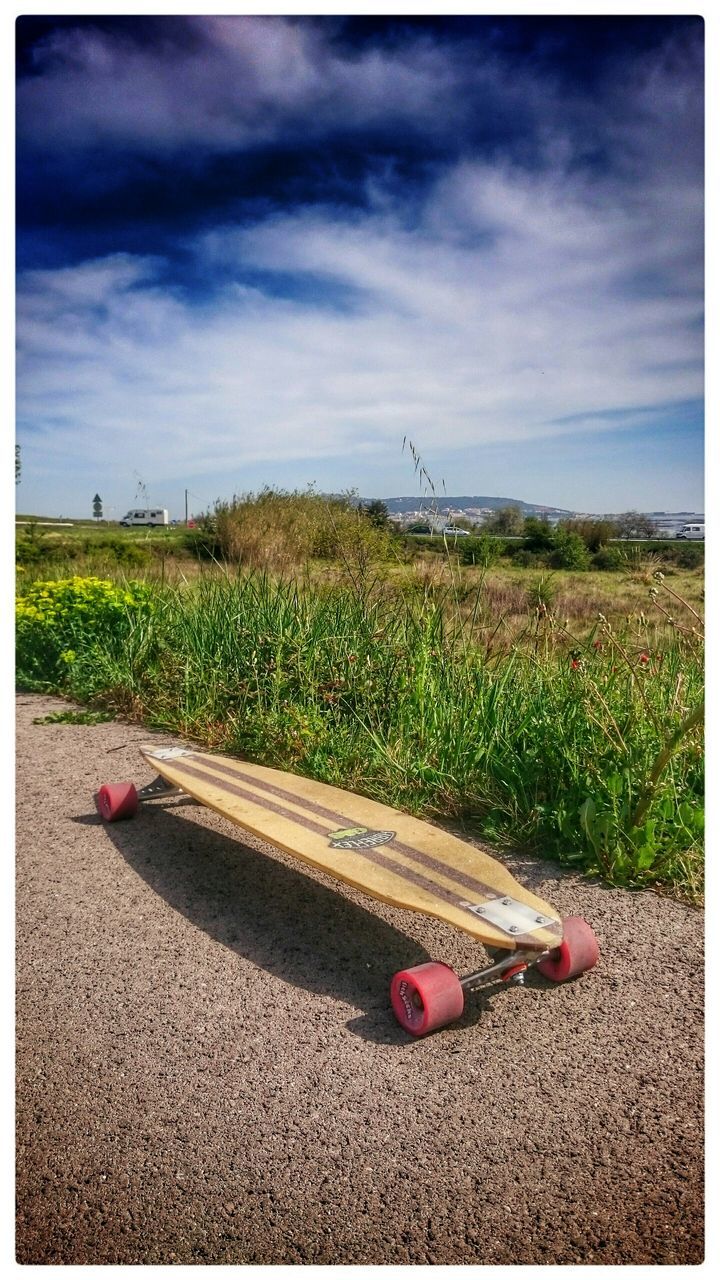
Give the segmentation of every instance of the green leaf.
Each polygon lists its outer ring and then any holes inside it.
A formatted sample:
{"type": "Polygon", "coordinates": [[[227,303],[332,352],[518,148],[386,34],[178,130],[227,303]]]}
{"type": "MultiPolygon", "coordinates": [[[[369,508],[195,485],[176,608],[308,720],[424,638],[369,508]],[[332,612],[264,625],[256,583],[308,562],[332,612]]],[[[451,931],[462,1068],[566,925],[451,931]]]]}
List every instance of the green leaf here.
{"type": "Polygon", "coordinates": [[[579,810],[580,821],[584,831],[592,839],[590,828],[594,821],[596,813],[596,807],[592,798],[588,797],[583,803],[579,810]]]}
{"type": "Polygon", "coordinates": [[[646,870],[650,868],[655,860],[658,852],[658,847],[655,845],[645,845],[636,851],[635,861],[638,870],[646,870]]]}
{"type": "Polygon", "coordinates": [[[641,827],[632,829],[629,834],[633,844],[637,850],[646,846],[651,846],[655,849],[659,848],[655,835],[656,820],[652,819],[648,819],[641,827]]]}
{"type": "Polygon", "coordinates": [[[680,822],[688,829],[700,832],[704,831],[704,810],[699,807],[693,806],[687,802],[682,802],[678,808],[677,812],[677,816],[680,822]]]}

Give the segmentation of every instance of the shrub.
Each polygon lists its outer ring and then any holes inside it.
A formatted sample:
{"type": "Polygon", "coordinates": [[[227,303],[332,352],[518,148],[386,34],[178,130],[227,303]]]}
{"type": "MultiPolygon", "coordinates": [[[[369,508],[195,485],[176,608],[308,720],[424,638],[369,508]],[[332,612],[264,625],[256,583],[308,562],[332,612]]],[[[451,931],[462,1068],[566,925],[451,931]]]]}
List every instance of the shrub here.
{"type": "Polygon", "coordinates": [[[16,563],[25,566],[34,565],[51,558],[49,545],[35,538],[24,536],[18,539],[16,545],[16,563]]]}
{"type": "Polygon", "coordinates": [[[351,574],[365,569],[370,562],[387,559],[391,554],[391,534],[371,522],[350,498],[325,497],[310,490],[303,493],[265,489],[259,494],[236,498],[229,503],[216,503],[214,518],[217,540],[224,558],[252,569],[283,571],[292,570],[312,559],[339,560],[351,574]]]}
{"type": "Polygon", "coordinates": [[[671,561],[675,563],[682,568],[692,569],[704,564],[705,553],[704,550],[704,545],[694,544],[685,542],[672,549],[671,561]]]}
{"type": "Polygon", "coordinates": [[[547,519],[540,519],[536,517],[527,517],[524,524],[524,536],[523,549],[531,551],[542,551],[551,550],[554,545],[554,531],[547,519]]]}
{"type": "Polygon", "coordinates": [[[67,684],[69,673],[80,651],[99,646],[115,648],[122,644],[134,622],[152,611],[150,591],[145,585],[133,581],[120,587],[97,577],[76,578],[34,582],[16,601],[17,681],[25,688],[60,690],[67,684]]]}
{"type": "Polygon", "coordinates": [[[592,556],[591,563],[591,568],[599,570],[612,571],[617,571],[624,567],[624,558],[623,553],[619,547],[615,546],[603,546],[592,556]]]}
{"type": "Polygon", "coordinates": [[[557,586],[550,577],[541,576],[528,586],[526,594],[527,605],[529,609],[545,613],[551,612],[557,596],[557,586]]]}
{"type": "Polygon", "coordinates": [[[503,553],[506,544],[500,539],[491,537],[487,535],[482,535],[478,537],[470,537],[457,540],[458,545],[454,548],[457,552],[460,563],[464,565],[477,565],[483,568],[488,568],[495,564],[503,553]]]}
{"type": "Polygon", "coordinates": [[[212,519],[205,517],[199,523],[197,527],[185,530],[182,541],[184,548],[199,560],[220,560],[224,557],[222,542],[212,519]]]}
{"type": "Polygon", "coordinates": [[[591,552],[597,552],[610,541],[619,536],[617,522],[610,520],[577,518],[563,521],[561,527],[580,536],[585,544],[591,552]]]}
{"type": "Polygon", "coordinates": [[[547,562],[547,558],[544,554],[526,549],[521,546],[510,552],[513,565],[523,568],[541,567],[547,562]]]}
{"type": "Polygon", "coordinates": [[[63,563],[84,557],[90,562],[123,565],[127,567],[139,567],[147,565],[151,559],[151,553],[149,549],[120,535],[109,534],[101,536],[69,537],[37,537],[25,536],[18,539],[16,547],[16,563],[26,566],[63,563]]]}
{"type": "MultiPolygon", "coordinates": [[[[82,553],[92,560],[104,560],[126,566],[137,567],[147,565],[151,559],[151,553],[149,549],[121,535],[109,535],[97,538],[83,538],[81,544],[82,553]]],[[[66,558],[67,550],[61,558],[66,558]]]]}
{"type": "Polygon", "coordinates": [[[553,549],[550,556],[550,563],[552,567],[570,570],[587,570],[590,565],[590,555],[584,542],[578,534],[559,528],[555,532],[553,540],[553,549]]]}

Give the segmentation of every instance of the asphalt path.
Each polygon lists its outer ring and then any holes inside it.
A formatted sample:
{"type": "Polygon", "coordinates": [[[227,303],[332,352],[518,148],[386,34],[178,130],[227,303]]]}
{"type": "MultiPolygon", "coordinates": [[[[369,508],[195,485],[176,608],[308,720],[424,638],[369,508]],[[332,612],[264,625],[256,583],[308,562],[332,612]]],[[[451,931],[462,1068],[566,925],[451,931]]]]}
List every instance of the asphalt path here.
{"type": "Polygon", "coordinates": [[[515,876],[566,914],[583,914],[599,936],[602,957],[596,969],[567,984],[553,985],[534,972],[524,987],[498,987],[470,996],[461,1021],[420,1041],[408,1037],[392,1019],[387,988],[394,970],[433,957],[467,973],[486,962],[482,948],[448,926],[383,905],[304,867],[183,797],[152,802],[132,821],[105,826],[94,812],[93,794],[102,782],[152,778],[136,747],[153,735],[134,724],[34,724],[34,720],[68,704],[25,694],[17,702],[17,1261],[27,1264],[693,1264],[703,1260],[703,1078],[702,915],[693,908],[655,894],[617,891],[523,856],[504,856],[515,876]]]}

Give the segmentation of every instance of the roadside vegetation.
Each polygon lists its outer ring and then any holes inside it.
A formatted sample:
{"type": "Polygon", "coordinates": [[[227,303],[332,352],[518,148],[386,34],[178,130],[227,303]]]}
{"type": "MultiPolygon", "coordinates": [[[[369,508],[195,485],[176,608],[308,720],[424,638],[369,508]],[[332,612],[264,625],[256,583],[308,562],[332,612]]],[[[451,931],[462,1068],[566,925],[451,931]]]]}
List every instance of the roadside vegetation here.
{"type": "Polygon", "coordinates": [[[662,887],[696,901],[702,894],[703,772],[702,724],[703,646],[701,569],[681,567],[652,550],[629,558],[613,571],[470,562],[449,548],[441,556],[391,535],[379,511],[363,512],[345,498],[329,503],[317,496],[268,493],[220,506],[199,530],[153,530],[145,539],[111,535],[149,557],[140,565],[106,559],[104,571],[91,572],[92,552],[69,559],[24,559],[19,571],[17,669],[19,687],[61,693],[96,711],[120,714],[206,745],[343,786],[425,816],[458,823],[496,843],[526,847],[620,885],[662,887]]]}

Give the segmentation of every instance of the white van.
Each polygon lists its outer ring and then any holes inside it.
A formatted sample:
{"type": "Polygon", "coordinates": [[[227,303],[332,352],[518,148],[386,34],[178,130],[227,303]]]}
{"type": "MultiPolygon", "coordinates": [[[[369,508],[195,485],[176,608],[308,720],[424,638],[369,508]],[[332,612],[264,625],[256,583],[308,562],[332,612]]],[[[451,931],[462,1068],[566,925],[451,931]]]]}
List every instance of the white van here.
{"type": "Polygon", "coordinates": [[[696,524],[685,524],[676,536],[679,539],[705,540],[705,526],[703,522],[696,524]]]}
{"type": "Polygon", "coordinates": [[[155,508],[139,509],[130,509],[120,521],[120,525],[126,527],[143,525],[148,526],[167,525],[169,522],[169,517],[168,510],[155,508]]]}

